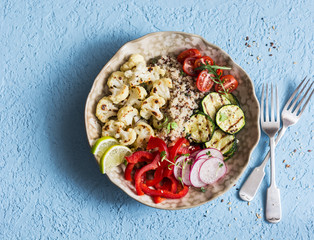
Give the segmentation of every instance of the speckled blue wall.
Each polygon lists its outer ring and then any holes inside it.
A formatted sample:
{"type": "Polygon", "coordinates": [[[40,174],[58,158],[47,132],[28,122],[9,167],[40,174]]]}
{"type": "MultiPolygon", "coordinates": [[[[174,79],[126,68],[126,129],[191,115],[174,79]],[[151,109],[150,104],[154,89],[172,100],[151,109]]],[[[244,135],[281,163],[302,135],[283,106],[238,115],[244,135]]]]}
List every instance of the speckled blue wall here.
{"type": "Polygon", "coordinates": [[[86,98],[94,79],[103,66],[123,44],[150,32],[170,30],[183,31],[201,35],[225,50],[248,72],[255,84],[258,97],[263,82],[276,82],[280,87],[280,98],[284,101],[305,75],[313,77],[313,0],[215,1],[175,1],[171,0],[153,1],[83,1],[71,0],[40,1],[22,0],[18,1],[2,0],[0,4],[0,185],[0,239],[201,239],[308,239],[313,238],[313,219],[314,211],[313,172],[314,166],[313,151],[313,100],[298,124],[289,130],[277,149],[277,180],[282,196],[283,219],[279,224],[273,225],[266,222],[264,217],[265,193],[269,180],[268,172],[256,199],[249,204],[238,199],[238,188],[253,167],[261,161],[267,147],[267,138],[262,133],[261,141],[253,154],[247,170],[236,185],[230,191],[214,201],[194,209],[175,211],[163,211],[144,206],[130,198],[108,180],[106,176],[100,174],[89,148],[86,138],[83,113],[86,98]]]}

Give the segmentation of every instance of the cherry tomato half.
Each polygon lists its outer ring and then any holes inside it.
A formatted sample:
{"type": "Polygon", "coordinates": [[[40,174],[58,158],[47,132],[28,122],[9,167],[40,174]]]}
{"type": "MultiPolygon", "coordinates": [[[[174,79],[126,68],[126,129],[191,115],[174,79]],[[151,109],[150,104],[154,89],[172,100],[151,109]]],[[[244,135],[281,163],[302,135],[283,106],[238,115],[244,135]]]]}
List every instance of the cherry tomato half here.
{"type": "MultiPolygon", "coordinates": [[[[213,65],[213,60],[208,56],[204,56],[200,58],[199,58],[195,61],[194,68],[197,68],[203,65],[208,65],[206,64],[213,65]]],[[[198,71],[200,71],[199,69],[198,71]]]]}
{"type": "Polygon", "coordinates": [[[177,60],[181,63],[183,63],[184,62],[186,58],[188,58],[192,57],[197,58],[201,57],[201,54],[199,50],[195,49],[190,49],[186,50],[182,52],[178,55],[177,60]]]}
{"type": "Polygon", "coordinates": [[[196,58],[190,57],[184,60],[183,66],[183,70],[187,75],[195,77],[196,75],[197,77],[197,74],[194,69],[194,65],[196,58]]]}
{"type": "MultiPolygon", "coordinates": [[[[194,62],[194,67],[195,69],[203,65],[208,65],[206,64],[213,65],[214,63],[214,61],[208,56],[203,56],[203,57],[196,59],[195,64],[194,62]]],[[[221,77],[223,74],[223,70],[221,69],[217,69],[216,74],[217,72],[217,75],[221,77]]],[[[200,72],[203,70],[194,70],[199,73],[200,72]]]]}
{"type": "Polygon", "coordinates": [[[217,71],[216,72],[219,77],[222,77],[223,74],[223,70],[221,69],[217,69],[217,71]]]}
{"type": "Polygon", "coordinates": [[[204,70],[200,72],[197,78],[196,85],[199,91],[206,92],[207,92],[213,87],[214,83],[214,82],[211,77],[213,77],[213,74],[209,74],[207,70],[204,70]]]}
{"type": "MultiPolygon", "coordinates": [[[[220,80],[223,85],[224,89],[229,93],[233,92],[237,87],[238,85],[238,81],[233,77],[235,76],[230,75],[226,75],[222,77],[221,78],[220,80]]],[[[215,91],[220,93],[224,93],[224,91],[221,85],[222,84],[216,84],[215,87],[215,91]]]]}

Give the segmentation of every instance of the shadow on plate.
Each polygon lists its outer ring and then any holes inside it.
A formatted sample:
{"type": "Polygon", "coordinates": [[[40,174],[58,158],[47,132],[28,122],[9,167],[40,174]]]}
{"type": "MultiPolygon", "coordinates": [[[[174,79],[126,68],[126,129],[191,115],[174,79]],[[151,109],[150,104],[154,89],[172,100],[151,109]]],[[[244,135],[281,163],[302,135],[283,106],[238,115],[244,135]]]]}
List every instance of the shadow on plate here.
{"type": "Polygon", "coordinates": [[[74,196],[82,196],[82,198],[95,198],[95,200],[100,202],[104,201],[113,204],[120,204],[124,202],[135,204],[135,200],[130,201],[130,198],[125,194],[118,187],[111,183],[107,176],[102,175],[99,171],[98,166],[90,151],[85,129],[84,114],[85,102],[94,80],[102,68],[122,45],[124,43],[137,37],[132,36],[129,35],[112,38],[108,42],[104,41],[95,41],[91,43],[87,43],[71,56],[69,56],[70,60],[64,58],[64,63],[59,63],[61,74],[55,76],[59,77],[52,80],[51,96],[48,96],[53,103],[57,116],[47,122],[47,131],[50,137],[50,149],[57,168],[62,175],[60,181],[68,181],[71,186],[74,196]],[[83,192],[82,194],[77,192],[83,192]]]}

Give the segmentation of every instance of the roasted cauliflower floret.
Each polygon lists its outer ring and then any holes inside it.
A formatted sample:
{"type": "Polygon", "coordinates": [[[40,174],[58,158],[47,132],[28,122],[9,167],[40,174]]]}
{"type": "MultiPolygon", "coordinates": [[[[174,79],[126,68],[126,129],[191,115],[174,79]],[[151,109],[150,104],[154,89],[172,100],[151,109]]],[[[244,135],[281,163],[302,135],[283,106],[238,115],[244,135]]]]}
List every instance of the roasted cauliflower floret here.
{"type": "Polygon", "coordinates": [[[161,97],[156,95],[152,95],[145,100],[143,102],[141,108],[140,114],[143,118],[147,120],[148,119],[152,116],[154,116],[157,120],[161,120],[163,118],[163,114],[161,113],[160,108],[166,103],[165,99],[161,97]]]}
{"type": "Polygon", "coordinates": [[[116,71],[118,72],[113,72],[109,78],[108,79],[107,84],[112,94],[110,97],[110,99],[113,103],[117,104],[119,103],[128,97],[129,93],[129,87],[125,84],[126,80],[124,76],[124,73],[122,72],[116,71]]]}
{"type": "Polygon", "coordinates": [[[126,130],[124,130],[125,124],[121,122],[114,120],[110,120],[103,126],[102,131],[102,136],[110,136],[115,138],[119,140],[119,142],[123,145],[129,145],[133,144],[136,139],[136,133],[134,129],[130,128],[126,130]]]}
{"type": "Polygon", "coordinates": [[[152,66],[146,67],[146,65],[141,63],[140,62],[134,69],[126,71],[124,74],[128,79],[129,77],[129,83],[131,86],[135,86],[139,85],[143,83],[153,82],[160,79],[160,77],[165,75],[165,70],[161,69],[159,66],[151,67],[152,66]]]}
{"type": "Polygon", "coordinates": [[[133,86],[131,87],[130,88],[130,93],[126,103],[126,105],[133,106],[137,108],[140,108],[142,100],[147,96],[147,92],[146,92],[145,88],[144,88],[140,86],[133,86]]]}
{"type": "Polygon", "coordinates": [[[137,65],[142,63],[142,64],[146,65],[146,64],[145,60],[143,56],[139,54],[132,54],[127,62],[123,64],[120,68],[121,71],[126,71],[132,69],[137,66],[137,65]]]}
{"type": "Polygon", "coordinates": [[[115,116],[117,115],[118,109],[108,97],[103,97],[98,103],[96,109],[96,116],[102,123],[106,122],[110,117],[115,116]]]}
{"type": "Polygon", "coordinates": [[[135,128],[134,129],[137,135],[136,141],[135,141],[134,145],[136,148],[141,147],[141,148],[145,148],[150,137],[150,136],[154,136],[154,131],[151,126],[146,123],[142,121],[141,121],[137,123],[135,128]]]}
{"type": "Polygon", "coordinates": [[[169,100],[170,98],[170,92],[169,88],[172,88],[172,82],[170,78],[163,78],[159,80],[158,80],[153,83],[153,87],[151,91],[151,94],[155,94],[159,96],[164,98],[165,100],[169,100]]]}
{"type": "Polygon", "coordinates": [[[108,88],[113,87],[114,87],[115,81],[122,81],[122,83],[125,83],[129,80],[125,77],[124,72],[120,71],[116,71],[112,73],[108,79],[107,84],[110,87],[108,88]]]}
{"type": "Polygon", "coordinates": [[[120,138],[120,135],[123,130],[124,126],[125,126],[124,123],[114,120],[109,120],[109,121],[105,123],[105,124],[102,128],[102,136],[109,136],[113,137],[117,139],[120,138]]]}
{"type": "Polygon", "coordinates": [[[134,129],[130,128],[129,128],[125,131],[121,131],[120,136],[119,142],[123,145],[129,145],[133,144],[136,139],[136,133],[134,129]]]}
{"type": "Polygon", "coordinates": [[[119,121],[124,123],[127,126],[132,125],[133,121],[133,118],[138,115],[138,111],[137,109],[132,107],[133,106],[126,106],[119,109],[117,116],[119,121]]]}

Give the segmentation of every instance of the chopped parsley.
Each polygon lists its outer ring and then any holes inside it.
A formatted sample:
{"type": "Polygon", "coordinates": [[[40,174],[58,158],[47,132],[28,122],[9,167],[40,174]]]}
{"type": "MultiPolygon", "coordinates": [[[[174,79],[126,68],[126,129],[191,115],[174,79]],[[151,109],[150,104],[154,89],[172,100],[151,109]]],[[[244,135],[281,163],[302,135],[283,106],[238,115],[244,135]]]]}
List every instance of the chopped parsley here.
{"type": "Polygon", "coordinates": [[[167,152],[163,151],[160,153],[161,161],[161,162],[165,160],[166,158],[166,153],[167,152]]]}
{"type": "Polygon", "coordinates": [[[167,127],[167,133],[168,133],[172,130],[176,129],[178,126],[176,122],[170,122],[169,124],[168,122],[166,129],[167,127]]]}
{"type": "Polygon", "coordinates": [[[222,112],[220,114],[219,121],[223,122],[224,121],[228,119],[228,116],[222,112]]]}

